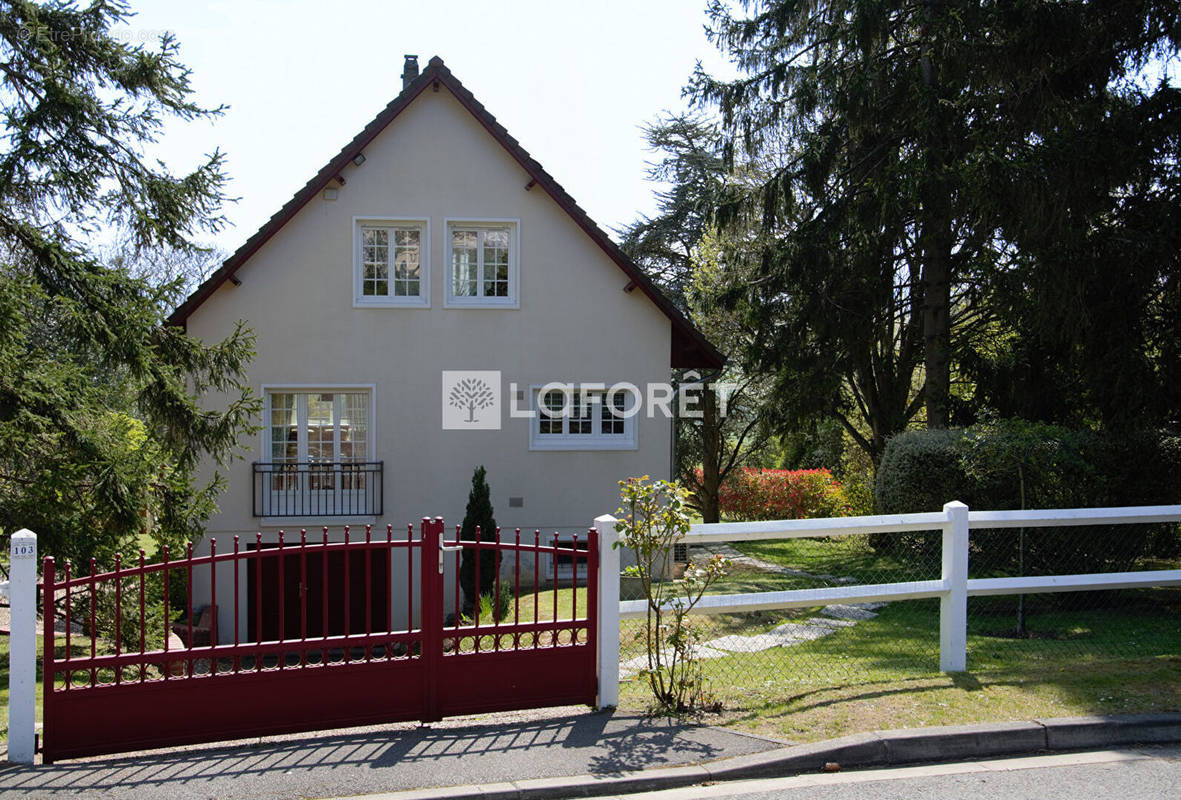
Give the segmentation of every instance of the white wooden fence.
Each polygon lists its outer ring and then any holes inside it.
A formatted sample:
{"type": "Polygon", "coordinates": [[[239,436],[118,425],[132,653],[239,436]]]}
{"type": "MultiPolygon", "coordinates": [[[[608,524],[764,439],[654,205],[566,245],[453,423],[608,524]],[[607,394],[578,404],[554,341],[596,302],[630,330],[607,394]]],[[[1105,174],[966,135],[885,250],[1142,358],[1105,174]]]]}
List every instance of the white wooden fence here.
{"type": "MultiPolygon", "coordinates": [[[[931,580],[725,595],[706,595],[693,610],[701,614],[737,613],[854,602],[889,601],[938,597],[940,601],[940,670],[949,672],[966,670],[967,597],[972,596],[1136,588],[1181,584],[1181,569],[1169,570],[978,579],[968,579],[970,530],[983,529],[1156,523],[1181,520],[1181,505],[1011,511],[972,511],[962,502],[950,502],[939,512],[838,518],[703,524],[693,525],[685,541],[689,546],[710,543],[942,530],[942,574],[939,580],[931,580]]],[[[600,706],[614,705],[618,697],[619,619],[645,616],[647,600],[619,601],[618,556],[612,545],[617,539],[614,516],[603,516],[594,521],[601,535],[600,608],[600,706]]]]}

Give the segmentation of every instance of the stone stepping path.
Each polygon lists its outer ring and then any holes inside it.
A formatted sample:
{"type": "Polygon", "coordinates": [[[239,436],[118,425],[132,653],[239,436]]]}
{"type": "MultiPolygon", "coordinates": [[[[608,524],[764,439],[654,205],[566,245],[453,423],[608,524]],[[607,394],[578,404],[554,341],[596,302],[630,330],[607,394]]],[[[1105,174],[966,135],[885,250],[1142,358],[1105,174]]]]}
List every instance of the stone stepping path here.
{"type": "MultiPolygon", "coordinates": [[[[648,655],[644,654],[620,663],[620,678],[631,678],[641,671],[648,668],[648,655]]],[[[731,652],[715,649],[711,646],[698,644],[694,649],[694,657],[704,660],[720,658],[730,656],[731,652]]],[[[662,654],[662,663],[668,664],[674,654],[669,650],[664,650],[662,654]]]]}
{"type": "Polygon", "coordinates": [[[785,623],[765,633],[750,636],[732,635],[710,641],[707,646],[733,652],[756,652],[778,646],[790,646],[800,642],[817,640],[833,633],[837,628],[856,625],[855,621],[823,618],[810,618],[801,623],[785,623]]]}
{"type": "MultiPolygon", "coordinates": [[[[858,622],[877,617],[876,611],[887,604],[878,602],[852,605],[838,604],[827,606],[819,613],[823,616],[810,618],[800,622],[784,623],[768,632],[746,636],[733,634],[698,644],[694,649],[694,657],[701,659],[721,658],[738,653],[758,652],[776,647],[790,647],[803,642],[812,641],[828,636],[840,629],[855,626],[858,622]]],[[[631,677],[648,666],[647,655],[641,655],[621,663],[621,677],[631,677]]],[[[671,652],[666,650],[661,660],[667,663],[671,656],[671,652]]]]}
{"type": "Polygon", "coordinates": [[[733,564],[766,572],[776,573],[792,577],[816,579],[831,583],[846,584],[856,583],[856,579],[848,576],[837,576],[825,574],[815,574],[755,558],[742,553],[729,544],[719,543],[691,547],[689,553],[690,561],[702,563],[716,555],[721,555],[733,564]]]}
{"type": "Polygon", "coordinates": [[[826,606],[820,613],[824,616],[842,620],[859,621],[871,619],[877,616],[876,611],[885,606],[885,601],[852,605],[838,604],[826,606]]]}
{"type": "MultiPolygon", "coordinates": [[[[804,642],[813,641],[877,616],[876,612],[887,604],[882,602],[855,604],[832,604],[824,607],[818,616],[801,621],[784,623],[768,632],[750,635],[733,634],[701,643],[694,647],[694,657],[701,659],[721,658],[738,653],[758,652],[776,647],[790,647],[804,642]]],[[[772,563],[743,554],[728,543],[690,547],[689,560],[701,563],[716,555],[721,555],[736,566],[795,577],[816,579],[839,584],[854,584],[857,579],[846,576],[819,575],[772,563]]],[[[620,678],[629,678],[648,667],[647,654],[620,663],[620,678]]],[[[665,652],[661,661],[667,661],[672,653],[665,652]]]]}

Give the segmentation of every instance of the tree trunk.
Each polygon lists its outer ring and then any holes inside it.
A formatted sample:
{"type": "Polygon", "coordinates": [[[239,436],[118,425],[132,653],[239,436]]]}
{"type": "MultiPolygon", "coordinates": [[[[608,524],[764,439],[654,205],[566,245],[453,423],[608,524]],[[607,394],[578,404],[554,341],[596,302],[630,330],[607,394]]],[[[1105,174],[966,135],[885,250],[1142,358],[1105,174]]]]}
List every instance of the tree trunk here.
{"type": "Polygon", "coordinates": [[[724,452],[723,443],[722,421],[719,415],[716,393],[708,387],[702,390],[702,415],[701,424],[702,446],[702,484],[700,501],[703,523],[720,522],[719,494],[721,479],[720,471],[724,452]]]}
{"type": "Polygon", "coordinates": [[[716,485],[711,489],[703,487],[702,494],[700,500],[700,508],[702,515],[703,522],[712,523],[720,521],[720,508],[718,492],[718,488],[716,485]]]}
{"type": "MultiPolygon", "coordinates": [[[[947,145],[946,116],[939,99],[938,79],[930,55],[932,44],[928,39],[924,44],[920,65],[924,87],[925,127],[922,136],[925,153],[924,175],[920,191],[920,217],[923,266],[922,270],[925,395],[928,428],[947,428],[949,423],[951,333],[950,328],[950,306],[952,227],[951,192],[947,172],[947,145]]],[[[933,34],[934,10],[931,0],[927,0],[925,6],[928,36],[933,34]]]]}
{"type": "Polygon", "coordinates": [[[940,186],[928,190],[929,203],[924,203],[924,219],[923,322],[924,332],[925,398],[928,428],[947,428],[949,423],[951,333],[950,328],[950,222],[945,191],[942,187],[943,181],[932,181],[940,186]]]}

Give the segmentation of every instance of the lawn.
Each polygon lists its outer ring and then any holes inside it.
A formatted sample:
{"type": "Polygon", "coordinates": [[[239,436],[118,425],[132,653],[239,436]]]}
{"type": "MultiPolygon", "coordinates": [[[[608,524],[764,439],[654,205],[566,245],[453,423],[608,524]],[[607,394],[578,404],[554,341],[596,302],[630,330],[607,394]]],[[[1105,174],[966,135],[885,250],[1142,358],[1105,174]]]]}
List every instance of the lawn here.
{"type": "MultiPolygon", "coordinates": [[[[1181,633],[1176,619],[1110,610],[1071,620],[1058,614],[1054,623],[1064,622],[1076,631],[1074,638],[1017,641],[984,635],[978,631],[990,623],[987,617],[974,619],[968,642],[969,671],[950,675],[938,672],[938,617],[936,601],[908,601],[888,605],[879,615],[816,641],[702,661],[708,686],[724,707],[720,714],[706,716],[702,721],[793,741],[812,741],[869,730],[1076,715],[1181,710],[1181,633]],[[1159,654],[1128,657],[1129,643],[1159,654]]],[[[733,615],[700,619],[706,640],[732,632],[758,633],[794,616],[807,617],[810,610],[799,612],[764,612],[743,627],[733,615]]],[[[648,706],[647,684],[633,679],[621,685],[621,706],[638,711],[648,706]]],[[[1034,629],[1041,624],[1035,616],[1029,622],[1034,629]]]]}
{"type": "MultiPolygon", "coordinates": [[[[761,560],[820,576],[827,575],[855,578],[858,583],[871,583],[938,579],[941,573],[941,565],[938,554],[927,563],[915,563],[896,555],[878,553],[869,546],[869,536],[854,535],[828,538],[808,538],[772,541],[740,542],[733,545],[741,552],[761,560]]],[[[809,588],[830,583],[825,581],[818,581],[792,588],[809,588]]]]}
{"type": "MultiPolygon", "coordinates": [[[[572,588],[560,588],[555,592],[549,589],[541,589],[537,594],[523,593],[519,601],[519,619],[521,623],[532,622],[536,612],[538,621],[557,619],[562,620],[586,616],[588,595],[584,587],[579,587],[576,593],[572,588]],[[577,614],[572,613],[576,594],[577,614]],[[557,602],[557,612],[555,617],[554,609],[555,595],[557,602]]],[[[511,613],[506,622],[512,622],[514,618],[511,613]]]]}
{"type": "MultiPolygon", "coordinates": [[[[938,671],[938,600],[899,601],[882,608],[877,616],[813,641],[702,660],[707,685],[724,707],[720,714],[706,716],[703,721],[794,741],[811,741],[868,730],[1073,715],[1181,710],[1181,589],[1148,589],[1111,593],[1076,593],[1028,598],[1025,636],[1014,636],[1016,597],[969,600],[968,672],[947,675],[938,671]]],[[[839,576],[866,583],[938,578],[939,564],[909,564],[870,549],[865,536],[735,544],[744,554],[814,576],[785,575],[734,565],[710,593],[739,593],[836,585],[839,576]]],[[[721,636],[762,634],[785,622],[805,620],[820,613],[820,607],[693,618],[704,644],[721,636]]],[[[621,705],[633,710],[648,707],[647,684],[628,679],[621,685],[621,705]]],[[[624,659],[643,653],[639,623],[624,621],[624,659]]]]}

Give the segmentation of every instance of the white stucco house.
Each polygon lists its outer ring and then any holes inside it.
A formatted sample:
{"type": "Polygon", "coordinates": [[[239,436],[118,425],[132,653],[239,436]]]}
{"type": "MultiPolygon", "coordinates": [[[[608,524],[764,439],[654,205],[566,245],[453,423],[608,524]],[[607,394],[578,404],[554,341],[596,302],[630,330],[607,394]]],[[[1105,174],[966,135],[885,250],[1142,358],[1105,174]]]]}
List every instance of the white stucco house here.
{"type": "MultiPolygon", "coordinates": [[[[672,421],[659,411],[621,418],[609,413],[598,385],[666,383],[673,367],[718,368],[724,359],[436,57],[423,70],[408,56],[401,93],[177,309],[170,320],[206,342],[220,340],[242,319],[257,335],[257,355],[247,375],[265,403],[260,434],[246,445],[247,458],[230,466],[227,487],[201,549],[216,537],[219,553],[239,534],[245,546],[259,532],[272,544],[279,532],[328,526],[335,540],[345,524],[406,535],[406,526],[428,516],[461,522],[474,467],[486,466],[497,520],[503,528],[571,535],[618,506],[618,479],[632,475],[668,476],[672,421]],[[517,416],[537,408],[541,388],[554,381],[589,385],[592,404],[568,417],[517,416]],[[443,372],[499,371],[465,378],[443,372]]],[[[218,574],[218,598],[238,597],[242,625],[254,620],[249,580],[218,574]]],[[[219,628],[224,638],[233,627],[231,603],[219,600],[219,628]]],[[[404,566],[394,563],[388,580],[405,579],[404,566]]],[[[205,600],[197,580],[195,604],[205,600]]]]}

